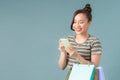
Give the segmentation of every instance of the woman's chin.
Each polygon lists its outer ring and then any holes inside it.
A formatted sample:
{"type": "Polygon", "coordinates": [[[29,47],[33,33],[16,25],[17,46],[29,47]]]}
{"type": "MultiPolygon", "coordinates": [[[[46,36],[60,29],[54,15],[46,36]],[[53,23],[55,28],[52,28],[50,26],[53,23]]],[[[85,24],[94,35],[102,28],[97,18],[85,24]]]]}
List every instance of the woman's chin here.
{"type": "Polygon", "coordinates": [[[82,33],[80,32],[76,32],[77,35],[80,35],[82,33]]]}

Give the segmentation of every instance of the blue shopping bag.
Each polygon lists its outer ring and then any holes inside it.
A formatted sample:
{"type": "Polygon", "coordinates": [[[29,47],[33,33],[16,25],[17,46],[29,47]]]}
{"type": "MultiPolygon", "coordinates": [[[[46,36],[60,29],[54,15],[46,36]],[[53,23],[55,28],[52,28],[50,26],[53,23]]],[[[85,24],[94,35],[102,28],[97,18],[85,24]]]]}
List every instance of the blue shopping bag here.
{"type": "Polygon", "coordinates": [[[97,68],[98,70],[98,80],[105,80],[104,72],[102,67],[101,66],[97,68]]]}
{"type": "Polygon", "coordinates": [[[73,67],[71,73],[69,77],[69,80],[94,80],[95,68],[95,66],[94,65],[82,64],[73,64],[73,67]]]}

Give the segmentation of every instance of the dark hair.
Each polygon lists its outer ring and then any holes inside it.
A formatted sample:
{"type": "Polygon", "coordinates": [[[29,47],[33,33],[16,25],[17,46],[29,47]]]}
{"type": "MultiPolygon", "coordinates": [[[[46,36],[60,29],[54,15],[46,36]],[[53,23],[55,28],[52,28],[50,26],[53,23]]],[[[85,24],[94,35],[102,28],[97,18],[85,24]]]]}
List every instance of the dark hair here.
{"type": "Polygon", "coordinates": [[[75,31],[74,30],[72,27],[73,27],[74,19],[77,14],[81,13],[85,14],[88,19],[88,23],[90,21],[92,21],[92,13],[91,15],[92,10],[90,6],[90,4],[86,4],[84,8],[83,9],[79,9],[75,11],[72,19],[71,26],[71,30],[75,31]]]}

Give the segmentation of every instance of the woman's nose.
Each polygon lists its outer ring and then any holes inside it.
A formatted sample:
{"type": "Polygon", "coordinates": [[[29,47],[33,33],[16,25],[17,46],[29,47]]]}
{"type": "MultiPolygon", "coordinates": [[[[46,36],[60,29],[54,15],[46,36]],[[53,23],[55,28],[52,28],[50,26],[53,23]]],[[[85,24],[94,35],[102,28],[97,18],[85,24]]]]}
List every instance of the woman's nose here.
{"type": "Polygon", "coordinates": [[[76,27],[80,27],[80,24],[78,23],[77,22],[76,27]]]}

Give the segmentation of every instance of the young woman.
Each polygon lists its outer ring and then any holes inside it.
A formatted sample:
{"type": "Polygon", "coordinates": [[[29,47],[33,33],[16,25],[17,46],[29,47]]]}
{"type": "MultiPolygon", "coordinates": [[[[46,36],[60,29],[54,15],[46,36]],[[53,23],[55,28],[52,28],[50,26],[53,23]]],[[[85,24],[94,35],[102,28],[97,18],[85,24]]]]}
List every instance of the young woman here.
{"type": "MultiPolygon", "coordinates": [[[[71,45],[71,48],[70,46],[68,47],[64,47],[61,41],[59,41],[59,49],[61,54],[60,55],[58,63],[60,68],[60,69],[64,70],[66,67],[67,65],[69,69],[69,71],[66,77],[66,80],[68,80],[70,74],[71,68],[72,70],[73,63],[87,64],[91,64],[90,63],[95,65],[96,67],[99,66],[101,54],[102,54],[102,49],[101,44],[98,38],[88,33],[88,30],[92,20],[92,16],[91,14],[92,8],[91,10],[90,4],[86,4],[86,6],[82,9],[76,10],[74,13],[71,25],[71,30],[73,30],[76,34],[73,36],[69,36],[67,37],[71,45]]],[[[95,80],[98,80],[98,73],[96,68],[95,76],[95,80]]]]}

